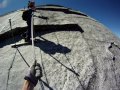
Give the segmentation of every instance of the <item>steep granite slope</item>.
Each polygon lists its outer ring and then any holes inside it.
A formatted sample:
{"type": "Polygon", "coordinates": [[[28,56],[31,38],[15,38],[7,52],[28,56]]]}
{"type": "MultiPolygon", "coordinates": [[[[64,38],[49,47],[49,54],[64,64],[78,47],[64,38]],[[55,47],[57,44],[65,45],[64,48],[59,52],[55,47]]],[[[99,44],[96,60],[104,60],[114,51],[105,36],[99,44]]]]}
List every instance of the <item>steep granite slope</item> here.
{"type": "MultiPolygon", "coordinates": [[[[77,11],[60,6],[54,5],[44,5],[38,7],[34,15],[41,16],[45,16],[50,19],[46,20],[36,17],[34,19],[34,24],[35,38],[39,41],[35,45],[35,54],[36,58],[41,65],[43,72],[43,76],[37,86],[35,90],[120,90],[120,39],[113,34],[101,24],[97,21],[82,13],[77,11]]],[[[26,30],[26,23],[22,20],[21,16],[22,14],[22,10],[18,10],[6,15],[0,17],[0,74],[0,90],[21,90],[24,81],[24,77],[28,69],[28,67],[24,60],[25,59],[30,66],[33,62],[32,57],[31,45],[26,44],[22,43],[25,41],[19,35],[26,30]],[[14,48],[10,47],[15,43],[19,42],[20,44],[18,48],[14,48]],[[10,29],[9,20],[10,18],[12,21],[12,30],[10,29]]]]}

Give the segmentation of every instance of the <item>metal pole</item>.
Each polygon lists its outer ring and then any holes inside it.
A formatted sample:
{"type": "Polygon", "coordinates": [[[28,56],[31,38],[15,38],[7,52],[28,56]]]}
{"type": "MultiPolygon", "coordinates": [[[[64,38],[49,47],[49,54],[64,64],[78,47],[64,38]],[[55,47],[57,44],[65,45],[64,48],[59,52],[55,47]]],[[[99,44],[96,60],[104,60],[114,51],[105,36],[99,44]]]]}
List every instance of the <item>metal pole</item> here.
{"type": "Polygon", "coordinates": [[[14,37],[12,27],[11,19],[9,19],[10,28],[12,33],[13,43],[14,41],[14,37]]]}
{"type": "MultiPolygon", "coordinates": [[[[15,42],[14,33],[12,27],[12,23],[10,18],[9,20],[10,28],[12,33],[12,37],[13,43],[15,42]]],[[[16,42],[15,45],[16,47],[16,42]]]]}
{"type": "Polygon", "coordinates": [[[33,60],[37,60],[35,58],[35,54],[34,41],[34,35],[33,30],[33,26],[34,22],[33,24],[33,18],[34,12],[32,12],[31,23],[31,32],[32,44],[32,48],[33,56],[33,60]]]}

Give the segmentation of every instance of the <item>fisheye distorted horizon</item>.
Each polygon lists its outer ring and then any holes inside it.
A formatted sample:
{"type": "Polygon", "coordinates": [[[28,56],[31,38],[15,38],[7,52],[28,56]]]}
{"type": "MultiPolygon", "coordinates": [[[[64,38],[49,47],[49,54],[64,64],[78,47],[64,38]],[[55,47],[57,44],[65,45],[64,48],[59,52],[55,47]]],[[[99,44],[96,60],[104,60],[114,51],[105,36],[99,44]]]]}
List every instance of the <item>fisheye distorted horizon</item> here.
{"type": "MultiPolygon", "coordinates": [[[[119,6],[120,0],[34,0],[36,1],[36,5],[51,4],[61,5],[66,7],[71,8],[75,10],[78,10],[97,20],[106,26],[114,33],[119,37],[120,37],[120,17],[119,19],[120,13],[120,4],[119,6]]],[[[11,11],[17,10],[23,8],[27,6],[27,4],[28,0],[0,0],[0,15],[2,15],[11,11]]]]}

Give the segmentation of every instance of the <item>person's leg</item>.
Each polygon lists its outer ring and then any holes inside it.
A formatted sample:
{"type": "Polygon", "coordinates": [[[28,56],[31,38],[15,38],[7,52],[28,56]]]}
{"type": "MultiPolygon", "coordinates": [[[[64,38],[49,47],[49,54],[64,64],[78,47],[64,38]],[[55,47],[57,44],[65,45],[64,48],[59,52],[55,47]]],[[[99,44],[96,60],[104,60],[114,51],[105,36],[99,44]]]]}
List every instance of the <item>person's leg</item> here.
{"type": "Polygon", "coordinates": [[[31,36],[31,20],[30,18],[27,22],[27,26],[28,24],[27,29],[27,35],[26,39],[29,40],[30,40],[31,36]]]}
{"type": "Polygon", "coordinates": [[[27,27],[28,25],[27,30],[28,28],[27,32],[27,36],[26,40],[30,41],[31,35],[31,23],[32,15],[32,11],[33,10],[29,9],[29,14],[27,20],[27,27]]]}
{"type": "Polygon", "coordinates": [[[27,36],[27,29],[22,35],[21,33],[21,37],[25,39],[27,36]]]}

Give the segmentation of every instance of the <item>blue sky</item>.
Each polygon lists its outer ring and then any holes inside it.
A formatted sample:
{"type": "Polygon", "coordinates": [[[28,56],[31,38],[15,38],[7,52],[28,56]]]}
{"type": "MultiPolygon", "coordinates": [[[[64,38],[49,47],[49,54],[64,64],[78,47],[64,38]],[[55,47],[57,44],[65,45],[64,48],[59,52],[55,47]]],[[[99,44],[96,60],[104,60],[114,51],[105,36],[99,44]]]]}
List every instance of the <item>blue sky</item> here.
{"type": "MultiPolygon", "coordinates": [[[[77,10],[81,11],[81,12],[85,13],[93,18],[97,20],[103,24],[107,27],[114,33],[118,36],[120,37],[120,0],[36,0],[36,4],[38,5],[45,4],[56,4],[71,8],[77,10]]],[[[27,5],[28,0],[0,0],[0,15],[1,15],[8,12],[22,8],[27,5]]]]}

